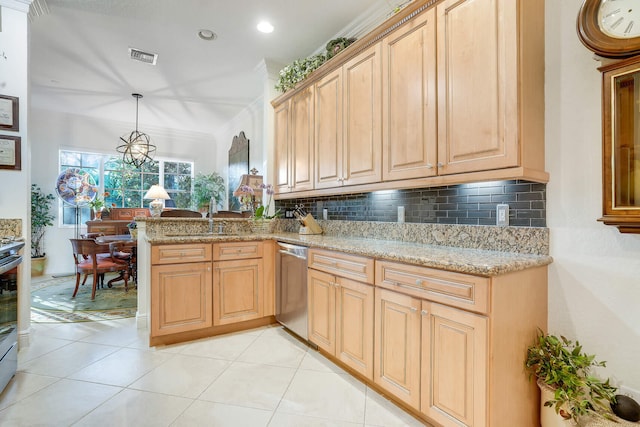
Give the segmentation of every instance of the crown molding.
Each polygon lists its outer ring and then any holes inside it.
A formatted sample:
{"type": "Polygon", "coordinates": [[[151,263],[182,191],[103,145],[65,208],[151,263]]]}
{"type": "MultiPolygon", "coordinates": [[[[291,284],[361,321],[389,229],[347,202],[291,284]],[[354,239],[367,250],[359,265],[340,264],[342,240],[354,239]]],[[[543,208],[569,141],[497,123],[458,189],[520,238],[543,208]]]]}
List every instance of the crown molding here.
{"type": "Polygon", "coordinates": [[[33,0],[0,0],[0,7],[7,7],[7,8],[22,12],[27,13],[29,12],[29,8],[33,0]]]}

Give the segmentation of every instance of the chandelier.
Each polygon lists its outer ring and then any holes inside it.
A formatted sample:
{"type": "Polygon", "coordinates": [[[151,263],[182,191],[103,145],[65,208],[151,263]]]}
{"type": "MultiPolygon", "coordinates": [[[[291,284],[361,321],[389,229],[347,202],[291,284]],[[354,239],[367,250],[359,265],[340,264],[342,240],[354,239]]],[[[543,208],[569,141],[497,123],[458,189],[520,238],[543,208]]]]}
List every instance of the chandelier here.
{"type": "Polygon", "coordinates": [[[145,163],[153,160],[152,157],[156,150],[156,146],[152,144],[150,138],[147,134],[138,131],[138,105],[139,99],[143,97],[141,94],[133,93],[132,95],[136,100],[136,122],[135,130],[128,135],[120,137],[120,139],[123,143],[116,148],[117,152],[123,154],[123,162],[130,165],[140,168],[145,163]]]}

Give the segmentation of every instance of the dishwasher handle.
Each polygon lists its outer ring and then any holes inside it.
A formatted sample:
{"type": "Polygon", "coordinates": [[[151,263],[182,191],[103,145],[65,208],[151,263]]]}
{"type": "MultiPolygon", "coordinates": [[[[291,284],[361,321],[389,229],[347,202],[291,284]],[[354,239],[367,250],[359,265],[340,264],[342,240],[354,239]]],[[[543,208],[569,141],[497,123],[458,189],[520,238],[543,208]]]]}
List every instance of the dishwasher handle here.
{"type": "Polygon", "coordinates": [[[280,254],[292,256],[299,259],[303,260],[307,260],[307,257],[302,255],[299,255],[289,251],[285,250],[279,250],[279,252],[280,254]]]}

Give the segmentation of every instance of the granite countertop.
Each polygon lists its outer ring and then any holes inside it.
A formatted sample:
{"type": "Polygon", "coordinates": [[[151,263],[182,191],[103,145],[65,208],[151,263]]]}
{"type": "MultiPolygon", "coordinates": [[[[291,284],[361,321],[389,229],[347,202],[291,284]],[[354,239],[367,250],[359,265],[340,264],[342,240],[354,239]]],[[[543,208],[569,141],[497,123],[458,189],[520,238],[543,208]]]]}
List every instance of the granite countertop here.
{"type": "Polygon", "coordinates": [[[211,235],[206,233],[193,235],[165,235],[146,238],[152,244],[185,243],[195,243],[225,241],[276,240],[311,247],[338,251],[381,259],[401,262],[451,271],[486,276],[494,276],[550,264],[553,260],[549,255],[535,255],[475,249],[471,249],[376,239],[319,235],[301,235],[297,233],[278,232],[266,234],[251,233],[230,235],[211,235]]]}

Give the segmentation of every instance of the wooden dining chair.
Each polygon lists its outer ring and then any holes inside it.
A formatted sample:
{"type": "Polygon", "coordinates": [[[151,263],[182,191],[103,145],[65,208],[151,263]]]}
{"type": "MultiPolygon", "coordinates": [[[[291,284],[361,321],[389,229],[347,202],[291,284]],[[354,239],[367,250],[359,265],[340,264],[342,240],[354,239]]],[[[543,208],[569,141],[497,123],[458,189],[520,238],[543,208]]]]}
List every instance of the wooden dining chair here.
{"type": "Polygon", "coordinates": [[[126,263],[127,267],[126,272],[125,270],[121,271],[119,276],[108,281],[107,285],[110,289],[116,281],[125,280],[125,292],[128,292],[128,287],[127,278],[137,278],[137,275],[135,269],[135,258],[137,242],[131,241],[115,241],[109,243],[109,249],[111,257],[118,261],[126,263]]]}
{"type": "Polygon", "coordinates": [[[96,243],[94,239],[70,239],[73,250],[74,261],[76,269],[76,282],[74,291],[72,298],[76,296],[79,287],[81,274],[93,274],[92,294],[91,299],[95,299],[95,295],[98,281],[98,275],[110,272],[124,272],[125,287],[127,286],[128,280],[128,262],[120,260],[111,256],[109,246],[96,243]],[[108,256],[97,256],[106,254],[108,256]]]}
{"type": "Polygon", "coordinates": [[[199,212],[190,210],[182,209],[173,209],[169,210],[161,211],[161,217],[173,217],[202,218],[202,214],[199,212]]]}

